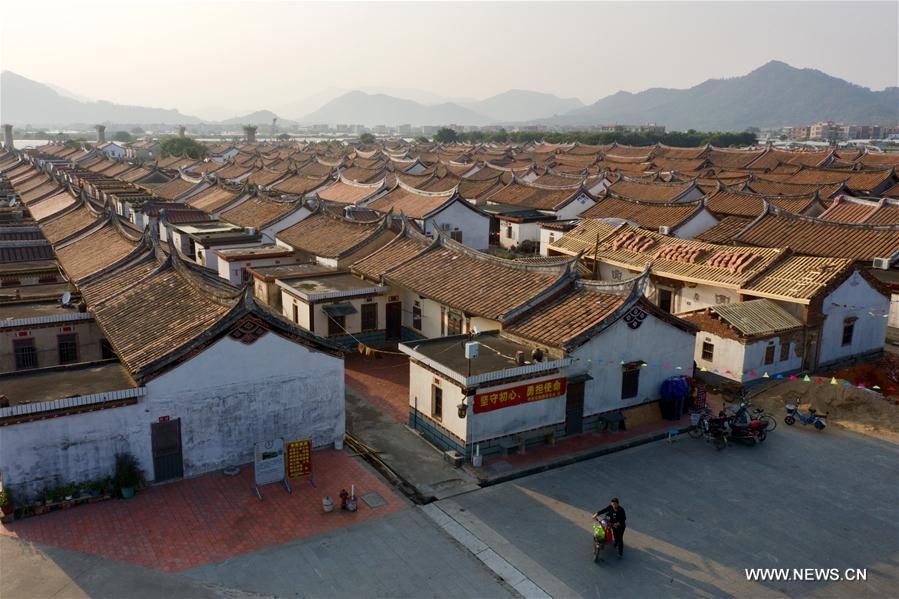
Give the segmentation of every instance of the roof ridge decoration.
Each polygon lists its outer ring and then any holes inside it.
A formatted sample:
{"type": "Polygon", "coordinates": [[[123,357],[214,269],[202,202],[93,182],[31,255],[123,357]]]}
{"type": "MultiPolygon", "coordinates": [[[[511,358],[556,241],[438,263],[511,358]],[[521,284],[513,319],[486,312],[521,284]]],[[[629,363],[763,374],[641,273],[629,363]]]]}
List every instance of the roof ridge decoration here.
{"type": "Polygon", "coordinates": [[[172,248],[171,252],[167,252],[168,260],[172,267],[184,282],[204,296],[221,305],[226,306],[232,305],[243,293],[243,288],[234,288],[234,291],[223,291],[220,287],[216,288],[201,279],[201,274],[193,270],[181,257],[180,252],[177,248],[172,248]]]}
{"type": "MultiPolygon", "coordinates": [[[[458,193],[459,186],[461,182],[448,190],[444,191],[425,191],[412,186],[402,181],[398,175],[396,178],[396,186],[407,192],[424,197],[433,197],[437,198],[441,197],[445,197],[449,198],[458,193]]],[[[433,176],[424,183],[429,183],[437,179],[433,177],[433,176]]]]}
{"type": "Polygon", "coordinates": [[[453,240],[438,229],[435,238],[436,243],[435,248],[439,246],[482,262],[488,263],[521,271],[550,273],[557,272],[563,268],[567,271],[574,270],[572,266],[577,264],[580,257],[580,253],[572,257],[561,258],[556,262],[541,263],[537,264],[501,258],[469,247],[453,240]]]}
{"type": "Polygon", "coordinates": [[[542,292],[530,298],[518,306],[514,307],[509,310],[499,318],[500,323],[504,325],[523,315],[528,311],[537,307],[552,297],[577,280],[578,275],[576,266],[581,257],[581,252],[572,259],[568,260],[564,271],[560,273],[555,281],[547,288],[542,292]]]}
{"type": "Polygon", "coordinates": [[[378,190],[386,186],[388,176],[386,172],[383,178],[377,181],[370,183],[363,183],[346,178],[341,171],[338,175],[338,181],[352,187],[378,190]]]}
{"type": "MultiPolygon", "coordinates": [[[[887,231],[899,231],[899,224],[880,224],[858,223],[847,223],[823,220],[817,217],[799,214],[795,214],[772,205],[769,205],[769,210],[762,213],[750,226],[760,219],[770,214],[770,215],[798,220],[809,223],[842,228],[852,228],[862,230],[887,231]]],[[[750,227],[748,227],[735,236],[734,240],[742,234],[750,227]]]]}

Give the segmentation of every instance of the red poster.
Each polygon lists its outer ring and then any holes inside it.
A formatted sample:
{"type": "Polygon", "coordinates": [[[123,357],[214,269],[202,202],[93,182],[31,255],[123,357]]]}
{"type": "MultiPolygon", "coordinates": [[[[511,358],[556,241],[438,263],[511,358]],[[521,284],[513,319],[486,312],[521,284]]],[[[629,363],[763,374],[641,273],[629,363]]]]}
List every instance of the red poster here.
{"type": "Polygon", "coordinates": [[[566,378],[557,378],[537,383],[529,383],[497,391],[493,391],[477,394],[474,399],[474,413],[483,413],[503,408],[556,397],[564,395],[566,391],[566,378]]]}
{"type": "Polygon", "coordinates": [[[293,478],[310,474],[312,471],[312,440],[300,440],[286,443],[286,457],[285,464],[287,472],[287,478],[293,478]]]}

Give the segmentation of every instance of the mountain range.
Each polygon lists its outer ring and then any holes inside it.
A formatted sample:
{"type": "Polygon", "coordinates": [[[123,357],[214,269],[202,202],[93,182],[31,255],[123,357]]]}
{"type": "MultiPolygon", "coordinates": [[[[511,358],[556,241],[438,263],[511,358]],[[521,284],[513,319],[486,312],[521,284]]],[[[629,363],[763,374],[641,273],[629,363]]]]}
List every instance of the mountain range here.
{"type": "Polygon", "coordinates": [[[261,110],[218,121],[183,114],[177,110],[124,105],[89,100],[61,88],[36,82],[6,70],[0,76],[0,120],[19,126],[65,126],[103,122],[121,124],[169,124],[270,125],[272,118],[279,117],[279,126],[288,127],[296,123],[308,124],[419,125],[514,125],[575,126],[658,123],[672,130],[742,130],[748,127],[776,127],[830,120],[847,123],[896,125],[899,121],[899,88],[891,87],[876,92],[813,69],[798,69],[779,61],[772,61],[745,75],[726,79],[711,79],[688,89],[653,88],[638,93],[618,92],[586,106],[576,98],[562,98],[552,94],[523,90],[511,90],[485,99],[445,98],[420,90],[405,88],[371,88],[348,91],[330,88],[307,98],[279,105],[276,112],[261,110]]]}
{"type": "Polygon", "coordinates": [[[873,91],[813,69],[798,69],[779,61],[772,61],[743,76],[725,79],[711,79],[688,89],[653,88],[639,93],[618,92],[589,105],[552,119],[540,119],[546,124],[621,123],[635,124],[654,122],[675,130],[741,130],[747,127],[775,127],[806,124],[826,119],[846,123],[896,125],[899,121],[899,87],[890,87],[880,91],[873,91]]]}

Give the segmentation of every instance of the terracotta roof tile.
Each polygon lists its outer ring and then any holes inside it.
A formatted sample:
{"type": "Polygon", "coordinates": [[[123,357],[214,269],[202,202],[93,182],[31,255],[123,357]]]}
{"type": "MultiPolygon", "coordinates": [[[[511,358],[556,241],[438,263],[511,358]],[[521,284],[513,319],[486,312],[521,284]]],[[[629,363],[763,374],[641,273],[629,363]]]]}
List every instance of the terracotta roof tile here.
{"type": "Polygon", "coordinates": [[[608,190],[612,194],[629,199],[646,202],[672,202],[688,194],[695,186],[692,182],[674,183],[649,183],[636,181],[632,179],[621,179],[610,186],[608,190]]]}
{"type": "Polygon", "coordinates": [[[737,242],[764,247],[789,247],[798,253],[816,256],[823,256],[868,261],[876,257],[889,257],[899,251],[899,226],[848,225],[807,217],[801,217],[775,210],[762,216],[735,238],[737,242]]]}
{"type": "Polygon", "coordinates": [[[609,196],[599,198],[596,204],[581,214],[581,218],[614,218],[627,220],[645,228],[656,230],[660,227],[665,226],[675,229],[694,215],[703,206],[700,201],[685,203],[645,203],[609,196]]]}
{"type": "Polygon", "coordinates": [[[97,221],[99,217],[93,213],[83,205],[76,209],[65,211],[54,216],[40,223],[40,227],[44,235],[51,244],[55,244],[60,241],[84,229],[97,221]]]}
{"type": "Polygon", "coordinates": [[[716,243],[721,244],[729,242],[734,236],[751,223],[752,219],[733,216],[726,216],[718,223],[712,227],[694,237],[697,240],[709,243],[716,243]]]}
{"type": "Polygon", "coordinates": [[[112,224],[107,224],[61,247],[56,247],[56,253],[60,264],[71,280],[76,282],[107,267],[124,258],[136,247],[137,242],[127,239],[120,234],[112,224]]]}
{"type": "Polygon", "coordinates": [[[755,218],[764,212],[766,201],[773,205],[799,215],[817,203],[814,195],[790,196],[768,196],[724,189],[711,194],[707,200],[708,209],[717,215],[726,216],[737,216],[747,218],[755,218]]]}
{"type": "Polygon", "coordinates": [[[316,212],[301,221],[282,231],[276,235],[277,240],[294,248],[314,256],[329,258],[341,258],[362,244],[375,240],[384,229],[385,219],[364,222],[352,221],[327,208],[319,208],[316,212]]]}
{"type": "Polygon", "coordinates": [[[284,201],[279,198],[270,198],[262,194],[258,194],[219,214],[222,220],[241,226],[261,229],[270,224],[301,208],[303,204],[302,200],[284,201]]]}

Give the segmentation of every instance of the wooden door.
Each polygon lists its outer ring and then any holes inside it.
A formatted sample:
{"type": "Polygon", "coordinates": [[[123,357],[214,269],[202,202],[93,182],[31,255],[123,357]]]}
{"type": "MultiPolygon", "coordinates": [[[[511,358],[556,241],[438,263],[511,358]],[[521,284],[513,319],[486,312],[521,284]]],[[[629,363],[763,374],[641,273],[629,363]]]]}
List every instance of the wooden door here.
{"type": "Polygon", "coordinates": [[[388,302],[386,305],[386,338],[390,340],[396,340],[401,338],[402,326],[402,302],[388,302]]]}
{"type": "Polygon", "coordinates": [[[584,389],[584,381],[576,383],[570,383],[567,385],[566,402],[566,411],[565,432],[566,436],[582,433],[583,427],[584,389]]]}
{"type": "Polygon", "coordinates": [[[174,419],[163,422],[159,422],[151,424],[151,435],[155,480],[156,482],[183,477],[183,464],[180,419],[174,419]]]}

